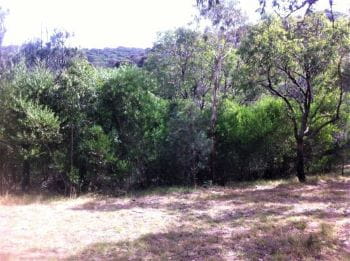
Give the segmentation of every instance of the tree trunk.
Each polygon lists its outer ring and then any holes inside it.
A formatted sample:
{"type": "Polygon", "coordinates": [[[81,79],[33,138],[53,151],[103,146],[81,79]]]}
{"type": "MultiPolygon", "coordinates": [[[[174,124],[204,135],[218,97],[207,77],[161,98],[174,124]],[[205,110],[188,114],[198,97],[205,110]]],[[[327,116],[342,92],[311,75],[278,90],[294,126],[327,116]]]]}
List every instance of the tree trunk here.
{"type": "Polygon", "coordinates": [[[70,160],[68,184],[69,184],[69,192],[68,192],[70,197],[71,197],[75,190],[74,187],[75,184],[72,183],[72,178],[74,163],[73,165],[74,157],[74,130],[73,125],[71,122],[70,137],[70,160]]]}
{"type": "Polygon", "coordinates": [[[22,192],[26,192],[27,191],[30,184],[30,164],[29,160],[25,159],[23,163],[22,182],[21,186],[22,190],[22,192]]]}
{"type": "Polygon", "coordinates": [[[73,167],[73,163],[74,147],[74,130],[72,124],[71,126],[70,141],[70,174],[72,173],[73,167]]]}
{"type": "Polygon", "coordinates": [[[304,167],[304,142],[302,138],[297,141],[297,151],[296,166],[297,176],[299,181],[303,183],[306,182],[306,179],[304,167]]]}
{"type": "Polygon", "coordinates": [[[217,144],[215,129],[216,131],[217,118],[218,114],[217,109],[218,111],[218,99],[217,95],[220,85],[220,75],[222,64],[222,57],[218,57],[220,58],[216,58],[214,70],[214,75],[213,79],[214,81],[212,93],[212,105],[211,120],[211,124],[210,128],[212,140],[210,164],[210,169],[212,178],[212,182],[214,183],[216,179],[216,175],[215,171],[216,171],[215,165],[216,159],[216,142],[217,144]]]}
{"type": "Polygon", "coordinates": [[[342,163],[341,170],[341,175],[344,176],[345,174],[345,161],[344,150],[342,154],[341,152],[342,163]]]}
{"type": "Polygon", "coordinates": [[[5,184],[4,179],[4,169],[3,165],[5,164],[2,164],[2,168],[0,170],[0,195],[3,195],[4,193],[4,182],[5,184]]]}
{"type": "Polygon", "coordinates": [[[212,137],[211,153],[210,156],[210,168],[213,185],[216,181],[216,165],[215,167],[216,159],[216,140],[215,133],[212,137]]]}

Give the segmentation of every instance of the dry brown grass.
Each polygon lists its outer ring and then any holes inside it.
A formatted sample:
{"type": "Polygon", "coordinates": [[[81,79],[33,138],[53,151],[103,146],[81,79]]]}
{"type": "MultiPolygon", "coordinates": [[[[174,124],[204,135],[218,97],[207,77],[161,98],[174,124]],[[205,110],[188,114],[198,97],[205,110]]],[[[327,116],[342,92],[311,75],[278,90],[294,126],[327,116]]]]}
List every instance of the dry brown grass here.
{"type": "Polygon", "coordinates": [[[300,184],[293,182],[266,182],[228,188],[212,188],[208,189],[163,191],[120,198],[86,196],[75,199],[59,198],[48,198],[37,196],[16,197],[10,196],[0,198],[0,260],[16,260],[20,259],[39,260],[55,260],[59,259],[74,260],[350,260],[350,178],[340,177],[336,178],[320,178],[306,184],[300,184]]]}

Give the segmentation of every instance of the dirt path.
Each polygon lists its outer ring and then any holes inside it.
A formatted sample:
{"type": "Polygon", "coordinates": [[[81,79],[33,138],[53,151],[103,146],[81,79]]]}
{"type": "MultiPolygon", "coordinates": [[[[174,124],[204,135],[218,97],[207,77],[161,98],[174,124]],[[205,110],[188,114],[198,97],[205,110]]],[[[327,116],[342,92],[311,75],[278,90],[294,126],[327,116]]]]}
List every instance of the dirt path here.
{"type": "Polygon", "coordinates": [[[77,260],[303,260],[307,258],[321,260],[350,260],[350,177],[324,180],[309,184],[294,184],[271,183],[243,188],[221,188],[201,189],[188,193],[173,193],[166,195],[157,195],[134,198],[100,198],[84,197],[76,199],[65,199],[42,202],[11,203],[9,199],[0,198],[0,260],[54,260],[58,259],[77,260]]]}

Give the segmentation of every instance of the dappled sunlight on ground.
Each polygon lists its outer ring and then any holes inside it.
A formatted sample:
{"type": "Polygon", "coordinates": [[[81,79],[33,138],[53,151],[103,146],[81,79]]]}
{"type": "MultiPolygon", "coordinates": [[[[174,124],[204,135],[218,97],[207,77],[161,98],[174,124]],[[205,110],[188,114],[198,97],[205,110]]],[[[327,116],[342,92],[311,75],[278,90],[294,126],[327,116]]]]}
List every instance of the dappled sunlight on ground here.
{"type": "Polygon", "coordinates": [[[8,260],[24,258],[34,259],[101,260],[228,260],[303,260],[308,258],[322,260],[350,260],[350,178],[339,177],[330,179],[322,179],[304,184],[280,182],[242,186],[233,188],[218,188],[202,189],[186,192],[174,192],[163,195],[147,195],[140,197],[108,198],[104,197],[83,197],[76,199],[49,199],[26,200],[0,198],[0,260],[8,260]]]}

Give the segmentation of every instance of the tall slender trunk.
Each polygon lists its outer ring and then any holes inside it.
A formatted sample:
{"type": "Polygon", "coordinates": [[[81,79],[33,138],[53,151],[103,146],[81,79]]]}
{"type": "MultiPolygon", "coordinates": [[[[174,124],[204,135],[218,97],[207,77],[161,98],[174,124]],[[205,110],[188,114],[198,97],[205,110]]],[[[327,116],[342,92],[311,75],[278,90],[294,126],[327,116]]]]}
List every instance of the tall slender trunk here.
{"type": "Polygon", "coordinates": [[[1,165],[2,168],[0,170],[0,195],[3,195],[4,193],[4,182],[5,184],[4,179],[5,179],[4,174],[4,164],[1,165]]]}
{"type": "Polygon", "coordinates": [[[191,171],[192,183],[195,188],[197,187],[197,167],[198,161],[197,154],[195,149],[192,149],[192,156],[191,154],[192,162],[191,171]]]}
{"type": "Polygon", "coordinates": [[[341,170],[341,175],[343,175],[344,177],[345,173],[345,157],[344,153],[345,153],[344,150],[341,154],[342,163],[341,170]]]}
{"type": "Polygon", "coordinates": [[[211,153],[210,158],[210,168],[212,180],[213,183],[215,183],[216,179],[216,168],[215,164],[216,160],[216,138],[214,134],[212,137],[211,153]]]}
{"type": "Polygon", "coordinates": [[[27,158],[23,163],[22,176],[22,182],[21,184],[22,192],[26,192],[28,189],[30,185],[30,162],[27,158]]]}
{"type": "Polygon", "coordinates": [[[70,173],[72,172],[73,168],[73,161],[74,145],[74,131],[73,126],[71,126],[70,141],[70,173]]]}
{"type": "Polygon", "coordinates": [[[304,167],[304,142],[303,138],[299,138],[297,141],[297,151],[296,166],[297,176],[299,181],[303,183],[306,182],[306,179],[304,167]]]}
{"type": "Polygon", "coordinates": [[[212,178],[212,182],[214,183],[216,179],[215,167],[216,157],[216,143],[217,143],[215,131],[217,122],[218,99],[217,95],[220,85],[220,75],[222,64],[222,57],[218,57],[220,58],[216,58],[213,79],[214,81],[212,93],[212,102],[211,123],[211,134],[212,140],[210,165],[210,169],[212,178]]]}
{"type": "Polygon", "coordinates": [[[73,170],[74,164],[73,166],[74,154],[74,131],[73,124],[71,124],[70,133],[70,164],[69,169],[68,182],[69,186],[67,190],[69,195],[69,196],[73,196],[72,195],[74,191],[74,185],[72,184],[71,177],[72,179],[71,175],[73,174],[73,170]]]}

